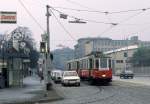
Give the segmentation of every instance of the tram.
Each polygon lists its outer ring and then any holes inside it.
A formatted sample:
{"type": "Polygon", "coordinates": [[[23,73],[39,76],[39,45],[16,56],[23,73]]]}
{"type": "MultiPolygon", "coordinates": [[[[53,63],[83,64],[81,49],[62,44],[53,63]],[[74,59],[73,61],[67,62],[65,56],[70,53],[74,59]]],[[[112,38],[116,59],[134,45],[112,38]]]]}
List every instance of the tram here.
{"type": "Polygon", "coordinates": [[[67,62],[67,69],[70,70],[76,70],[79,75],[81,79],[86,80],[87,80],[92,84],[96,82],[106,82],[108,83],[112,81],[112,75],[111,62],[111,58],[107,56],[101,52],[92,52],[92,53],[82,58],[81,58],[70,60],[67,62]]]}

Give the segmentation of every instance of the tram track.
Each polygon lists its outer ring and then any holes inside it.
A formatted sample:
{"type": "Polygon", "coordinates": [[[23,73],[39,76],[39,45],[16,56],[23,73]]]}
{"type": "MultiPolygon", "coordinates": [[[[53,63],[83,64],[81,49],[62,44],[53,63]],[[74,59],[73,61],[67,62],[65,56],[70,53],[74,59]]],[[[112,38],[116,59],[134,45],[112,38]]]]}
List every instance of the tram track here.
{"type": "Polygon", "coordinates": [[[80,86],[84,88],[82,89],[88,88],[89,87],[91,90],[96,91],[94,93],[90,93],[86,95],[77,97],[74,97],[70,99],[71,98],[66,98],[69,100],[77,99],[76,100],[76,102],[72,104],[93,104],[94,103],[103,101],[108,100],[111,98],[115,97],[118,92],[117,93],[117,89],[115,89],[112,85],[108,86],[95,86],[97,85],[93,86],[88,85],[88,86],[87,88],[87,85],[83,86],[80,86]]]}
{"type": "MultiPolygon", "coordinates": [[[[117,88],[115,91],[113,88],[109,88],[111,89],[112,92],[113,91],[113,93],[111,92],[110,94],[107,93],[111,91],[107,91],[105,90],[109,90],[104,87],[106,86],[95,86],[99,89],[99,93],[98,91],[94,96],[95,97],[91,97],[89,100],[78,103],[76,104],[89,104],[102,101],[109,100],[109,98],[115,97],[118,92],[117,93],[117,88]],[[101,96],[102,94],[106,96],[101,96]],[[106,93],[108,94],[105,94],[106,93]]],[[[109,87],[108,85],[107,87],[109,87]]]]}

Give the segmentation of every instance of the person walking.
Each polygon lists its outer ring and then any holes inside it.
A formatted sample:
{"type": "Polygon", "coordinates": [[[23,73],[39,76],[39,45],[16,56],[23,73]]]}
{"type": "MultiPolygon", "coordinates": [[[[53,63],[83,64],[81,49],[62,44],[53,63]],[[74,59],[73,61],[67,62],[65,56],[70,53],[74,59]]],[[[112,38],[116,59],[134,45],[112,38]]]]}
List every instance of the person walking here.
{"type": "Polygon", "coordinates": [[[42,68],[39,68],[39,72],[40,82],[42,82],[43,78],[44,80],[43,72],[42,68]]]}

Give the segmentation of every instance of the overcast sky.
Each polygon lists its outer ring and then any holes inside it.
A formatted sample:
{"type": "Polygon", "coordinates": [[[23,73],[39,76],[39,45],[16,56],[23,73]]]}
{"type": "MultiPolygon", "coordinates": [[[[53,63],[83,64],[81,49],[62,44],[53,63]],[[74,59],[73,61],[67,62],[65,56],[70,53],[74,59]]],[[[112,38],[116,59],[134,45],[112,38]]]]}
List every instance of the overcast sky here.
{"type": "Polygon", "coordinates": [[[88,21],[87,24],[72,24],[67,22],[74,19],[68,17],[67,21],[59,18],[59,13],[53,10],[53,12],[59,20],[57,21],[53,15],[50,18],[50,25],[51,45],[51,49],[53,50],[60,47],[56,46],[60,44],[73,48],[76,43],[77,43],[76,40],[80,38],[87,37],[108,37],[114,39],[125,39],[134,35],[135,35],[139,36],[140,40],[150,41],[150,35],[149,37],[150,31],[150,8],[145,11],[140,10],[138,11],[133,11],[122,13],[118,13],[108,14],[92,12],[87,12],[68,10],[60,8],[57,7],[60,7],[69,8],[82,10],[112,12],[117,12],[121,11],[132,10],[148,8],[150,7],[150,0],[21,0],[32,15],[38,22],[40,26],[38,25],[25,10],[19,2],[19,0],[0,0],[0,11],[17,11],[17,24],[0,24],[0,33],[8,33],[10,32],[18,26],[25,26],[30,28],[30,29],[33,33],[33,37],[38,43],[41,39],[41,35],[44,31],[42,30],[46,30],[46,4],[47,4],[62,12],[71,16],[88,20],[91,20],[99,22],[105,22],[103,23],[95,23],[88,21]],[[61,23],[70,34],[71,36],[66,32],[64,30],[60,25],[58,21],[62,22],[61,23]],[[118,23],[118,25],[114,26],[110,24],[103,24],[105,23],[118,23]],[[43,29],[39,28],[41,26],[43,29]]]}

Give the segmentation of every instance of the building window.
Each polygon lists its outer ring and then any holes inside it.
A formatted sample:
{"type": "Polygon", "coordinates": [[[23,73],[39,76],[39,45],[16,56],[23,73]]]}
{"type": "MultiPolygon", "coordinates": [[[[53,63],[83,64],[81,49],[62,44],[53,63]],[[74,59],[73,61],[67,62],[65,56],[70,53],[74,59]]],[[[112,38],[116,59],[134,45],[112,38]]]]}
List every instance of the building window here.
{"type": "Polygon", "coordinates": [[[124,57],[128,57],[128,56],[127,52],[124,52],[124,57]]]}
{"type": "Polygon", "coordinates": [[[116,60],[116,63],[123,63],[123,60],[116,60]]]}

